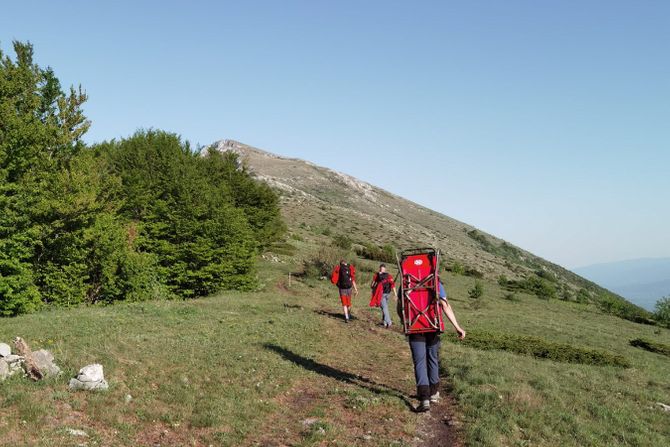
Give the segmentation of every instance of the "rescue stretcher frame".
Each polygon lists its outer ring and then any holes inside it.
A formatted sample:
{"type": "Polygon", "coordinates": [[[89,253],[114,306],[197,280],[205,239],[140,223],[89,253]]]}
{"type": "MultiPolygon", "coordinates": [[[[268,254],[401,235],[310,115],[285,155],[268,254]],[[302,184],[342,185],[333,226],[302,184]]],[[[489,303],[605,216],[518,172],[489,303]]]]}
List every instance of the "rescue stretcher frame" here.
{"type": "Polygon", "coordinates": [[[444,325],[439,304],[439,281],[440,251],[433,248],[427,247],[403,250],[399,256],[396,252],[396,257],[402,293],[400,300],[403,329],[405,335],[444,331],[444,325]],[[408,257],[423,255],[434,258],[434,263],[429,274],[423,278],[419,278],[408,272],[403,271],[403,263],[408,257]],[[431,298],[424,309],[420,308],[412,299],[411,294],[416,291],[427,290],[431,298]],[[427,325],[423,328],[416,328],[416,323],[423,317],[427,325]]]}

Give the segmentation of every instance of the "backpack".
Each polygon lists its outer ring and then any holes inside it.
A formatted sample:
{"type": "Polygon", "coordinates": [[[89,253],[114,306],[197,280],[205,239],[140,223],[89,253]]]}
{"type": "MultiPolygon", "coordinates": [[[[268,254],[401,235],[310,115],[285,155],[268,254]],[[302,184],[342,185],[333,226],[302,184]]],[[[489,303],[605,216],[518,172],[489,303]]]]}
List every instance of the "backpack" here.
{"type": "Polygon", "coordinates": [[[339,276],[337,284],[340,289],[350,289],[353,285],[350,266],[346,264],[340,264],[339,272],[339,276]]]}
{"type": "Polygon", "coordinates": [[[388,272],[384,272],[382,273],[378,273],[377,276],[377,281],[375,281],[379,284],[382,284],[383,292],[385,294],[390,293],[392,288],[391,285],[390,281],[387,280],[389,274],[388,272]]]}

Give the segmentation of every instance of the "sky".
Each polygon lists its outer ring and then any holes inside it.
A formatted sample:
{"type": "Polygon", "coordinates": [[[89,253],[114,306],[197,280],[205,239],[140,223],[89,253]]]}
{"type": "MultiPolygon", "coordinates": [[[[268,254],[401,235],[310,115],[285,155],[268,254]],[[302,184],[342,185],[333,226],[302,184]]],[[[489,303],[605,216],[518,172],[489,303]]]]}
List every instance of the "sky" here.
{"type": "Polygon", "coordinates": [[[670,256],[670,2],[664,0],[458,1],[168,1],[21,1],[1,1],[0,48],[12,57],[11,40],[31,41],[38,65],[52,67],[64,86],[81,84],[90,97],[84,108],[93,125],[84,139],[89,143],[128,136],[141,127],[176,132],[195,145],[206,145],[223,138],[233,139],[285,156],[305,159],[349,174],[479,228],[568,268],[634,258],[670,256]]]}

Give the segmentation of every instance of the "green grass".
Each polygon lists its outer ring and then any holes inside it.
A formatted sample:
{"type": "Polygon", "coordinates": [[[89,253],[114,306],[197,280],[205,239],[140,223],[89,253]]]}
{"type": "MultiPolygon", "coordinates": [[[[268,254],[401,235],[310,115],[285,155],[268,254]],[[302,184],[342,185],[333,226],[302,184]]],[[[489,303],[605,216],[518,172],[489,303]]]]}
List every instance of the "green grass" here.
{"type": "Polygon", "coordinates": [[[449,274],[447,290],[462,326],[476,335],[479,331],[514,334],[519,338],[533,337],[551,342],[611,353],[628,359],[631,368],[561,363],[498,350],[481,350],[464,343],[448,343],[443,346],[444,362],[451,379],[465,425],[465,437],[469,445],[495,446],[499,445],[588,446],[646,446],[667,445],[670,440],[670,426],[667,414],[654,407],[656,402],[670,403],[670,381],[667,358],[655,356],[630,346],[629,339],[642,336],[666,343],[670,340],[670,331],[666,330],[654,335],[654,328],[603,314],[595,306],[552,300],[542,300],[524,293],[518,293],[516,302],[504,298],[507,292],[492,282],[487,283],[482,305],[474,306],[466,296],[474,280],[449,274]]]}
{"type": "MultiPolygon", "coordinates": [[[[277,443],[300,446],[414,445],[434,420],[412,413],[407,407],[415,388],[408,347],[401,333],[378,328],[379,311],[367,308],[366,287],[373,272],[360,268],[358,280],[362,293],[354,302],[357,320],[347,326],[338,318],[339,304],[335,289],[326,280],[293,280],[291,288],[287,287],[288,272],[300,268],[299,259],[283,258],[284,263],[262,262],[259,269],[264,290],[252,293],[227,293],[195,301],[168,301],[56,310],[1,321],[0,340],[5,342],[20,334],[34,347],[52,350],[65,375],[36,384],[16,376],[0,384],[0,439],[15,445],[68,446],[83,442],[67,434],[66,428],[84,429],[89,435],[87,445],[258,445],[277,443]],[[98,393],[68,392],[66,382],[82,365],[102,362],[111,390],[98,393]],[[315,416],[319,421],[306,428],[301,421],[315,416]]],[[[519,292],[514,301],[504,298],[507,292],[491,281],[483,280],[485,294],[476,301],[466,297],[475,279],[448,274],[444,276],[450,300],[463,327],[471,334],[464,344],[455,340],[453,332],[443,335],[442,362],[465,443],[474,446],[653,446],[669,444],[670,432],[668,417],[655,403],[670,403],[670,383],[667,358],[629,345],[630,339],[643,338],[659,343],[670,344],[670,332],[605,315],[593,305],[539,299],[519,292]],[[622,356],[630,362],[629,368],[552,361],[504,348],[487,349],[502,339],[514,346],[526,346],[530,340],[541,340],[547,346],[622,356]]],[[[300,253],[310,253],[314,245],[295,240],[300,253]]]]}

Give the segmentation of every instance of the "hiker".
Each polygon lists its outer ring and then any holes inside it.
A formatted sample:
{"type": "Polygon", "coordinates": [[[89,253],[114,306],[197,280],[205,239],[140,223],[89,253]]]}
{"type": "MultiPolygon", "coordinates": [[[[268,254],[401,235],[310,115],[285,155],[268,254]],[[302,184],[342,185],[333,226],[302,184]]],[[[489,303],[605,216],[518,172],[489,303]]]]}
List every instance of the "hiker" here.
{"type": "Polygon", "coordinates": [[[351,316],[351,301],[352,287],[356,295],[358,295],[358,290],[355,278],[355,270],[354,266],[349,264],[343,259],[341,259],[339,264],[334,268],[331,277],[331,282],[338,287],[340,297],[343,308],[345,322],[349,323],[351,316]]]}
{"type": "MultiPolygon", "coordinates": [[[[417,387],[417,396],[420,403],[416,410],[418,412],[425,412],[430,410],[430,404],[438,402],[440,398],[439,389],[439,365],[440,331],[417,334],[409,334],[408,339],[412,356],[417,387]]],[[[447,299],[447,295],[442,282],[439,282],[439,307],[457,332],[459,339],[465,339],[466,333],[459,325],[455,315],[447,299]]],[[[402,313],[401,300],[398,300],[397,312],[402,320],[402,313]]]]}
{"type": "Polygon", "coordinates": [[[382,311],[382,325],[386,328],[391,328],[392,322],[388,307],[388,302],[391,292],[392,292],[397,301],[397,296],[393,277],[386,270],[386,264],[380,264],[379,270],[374,276],[371,284],[372,294],[370,305],[372,307],[381,307],[382,311]]]}

